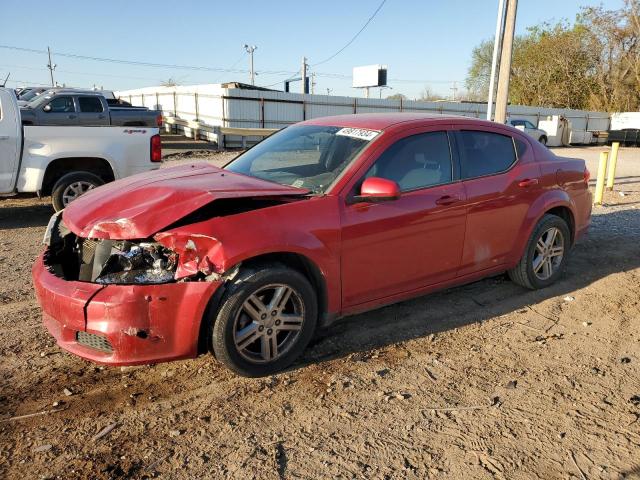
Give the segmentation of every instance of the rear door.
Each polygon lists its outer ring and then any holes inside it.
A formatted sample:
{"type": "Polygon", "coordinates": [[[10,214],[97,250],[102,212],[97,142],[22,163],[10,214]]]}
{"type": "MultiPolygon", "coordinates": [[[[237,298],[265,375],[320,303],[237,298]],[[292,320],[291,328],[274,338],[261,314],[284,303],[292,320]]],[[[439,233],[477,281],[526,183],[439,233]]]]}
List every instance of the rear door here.
{"type": "Polygon", "coordinates": [[[9,193],[13,191],[15,186],[19,165],[19,157],[21,149],[21,128],[16,100],[13,94],[10,90],[0,88],[0,193],[9,193]]]}
{"type": "Polygon", "coordinates": [[[460,269],[458,277],[499,266],[513,259],[514,251],[519,233],[531,205],[541,192],[540,169],[534,158],[528,137],[516,135],[500,128],[491,126],[475,127],[460,126],[455,133],[456,143],[461,165],[461,175],[467,198],[467,214],[465,239],[460,269]]]}
{"type": "Polygon", "coordinates": [[[67,125],[78,125],[78,117],[74,97],[70,95],[55,95],[49,102],[42,106],[37,114],[38,116],[38,125],[67,125]]]}
{"type": "Polygon", "coordinates": [[[77,99],[79,124],[82,126],[98,126],[109,125],[110,122],[108,112],[105,108],[104,101],[99,97],[94,95],[92,96],[87,95],[83,96],[78,96],[77,99]]]}

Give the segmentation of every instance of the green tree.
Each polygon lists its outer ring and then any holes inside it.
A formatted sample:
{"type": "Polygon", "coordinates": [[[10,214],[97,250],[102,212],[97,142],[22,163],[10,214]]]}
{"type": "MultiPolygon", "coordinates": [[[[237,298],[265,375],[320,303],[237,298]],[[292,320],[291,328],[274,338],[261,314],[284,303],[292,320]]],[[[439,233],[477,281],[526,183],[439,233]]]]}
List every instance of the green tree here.
{"type": "MultiPolygon", "coordinates": [[[[624,6],[618,10],[606,10],[602,7],[584,7],[573,25],[565,21],[555,24],[544,23],[529,29],[525,35],[516,37],[514,44],[510,86],[509,101],[514,104],[613,111],[640,109],[640,0],[625,0],[624,6]]],[[[493,48],[493,40],[484,40],[473,51],[466,84],[471,96],[484,99],[488,98],[488,89],[493,48]]]]}

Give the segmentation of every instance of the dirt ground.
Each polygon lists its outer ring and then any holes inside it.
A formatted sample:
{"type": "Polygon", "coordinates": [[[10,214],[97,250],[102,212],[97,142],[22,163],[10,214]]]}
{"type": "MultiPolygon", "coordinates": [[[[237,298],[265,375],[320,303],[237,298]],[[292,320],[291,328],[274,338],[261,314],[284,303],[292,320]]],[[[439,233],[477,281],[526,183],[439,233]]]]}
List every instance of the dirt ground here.
{"type": "MultiPolygon", "coordinates": [[[[595,207],[590,235],[573,250],[564,278],[549,289],[528,292],[500,276],[345,319],[319,336],[298,363],[285,373],[262,379],[237,378],[208,355],[187,361],[125,369],[99,367],[61,351],[42,327],[30,280],[30,266],[41,248],[40,242],[51,211],[48,199],[14,198],[0,201],[0,479],[206,478],[261,479],[371,478],[380,479],[413,478],[579,479],[640,478],[640,182],[630,176],[606,198],[607,206],[595,207]]],[[[640,149],[622,161],[640,163],[640,149]]],[[[186,160],[180,153],[167,160],[186,160]]],[[[206,152],[217,164],[221,157],[206,152]]]]}

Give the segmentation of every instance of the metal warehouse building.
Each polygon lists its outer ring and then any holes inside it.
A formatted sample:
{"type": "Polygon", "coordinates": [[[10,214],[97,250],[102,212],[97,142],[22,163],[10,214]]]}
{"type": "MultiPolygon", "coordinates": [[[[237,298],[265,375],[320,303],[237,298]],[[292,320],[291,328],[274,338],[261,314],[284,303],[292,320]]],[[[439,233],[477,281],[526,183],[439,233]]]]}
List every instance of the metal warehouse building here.
{"type": "MultiPolygon", "coordinates": [[[[157,86],[116,92],[117,96],[135,105],[161,110],[169,124],[179,125],[187,136],[193,136],[196,130],[198,137],[218,141],[217,135],[208,127],[225,127],[279,129],[306,119],[333,115],[380,112],[419,112],[460,115],[478,118],[486,118],[486,104],[451,102],[427,102],[410,100],[380,99],[293,93],[270,90],[235,82],[231,83],[168,87],[157,86]],[[171,121],[177,118],[183,122],[171,121]]],[[[569,120],[573,133],[607,131],[610,125],[609,113],[566,109],[519,106],[509,105],[508,112],[509,118],[529,120],[535,125],[551,116],[560,115],[569,120]]],[[[240,146],[240,137],[226,137],[226,146],[240,146]]],[[[255,141],[260,137],[249,137],[249,141],[255,141]]]]}

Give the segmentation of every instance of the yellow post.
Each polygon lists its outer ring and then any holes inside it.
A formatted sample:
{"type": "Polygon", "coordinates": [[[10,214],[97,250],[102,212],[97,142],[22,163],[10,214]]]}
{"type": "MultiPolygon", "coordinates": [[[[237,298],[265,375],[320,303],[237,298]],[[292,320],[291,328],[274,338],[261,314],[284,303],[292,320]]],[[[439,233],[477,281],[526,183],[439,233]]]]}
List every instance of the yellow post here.
{"type": "Polygon", "coordinates": [[[594,205],[601,205],[605,186],[605,179],[609,152],[605,151],[600,153],[600,157],[597,175],[595,195],[594,201],[594,205]]]}
{"type": "Polygon", "coordinates": [[[613,142],[612,144],[609,162],[606,189],[610,191],[613,190],[614,183],[615,179],[617,161],[619,146],[620,146],[619,142],[613,142]]]}

